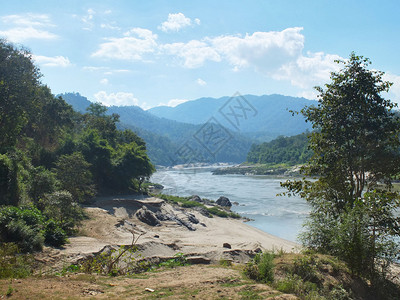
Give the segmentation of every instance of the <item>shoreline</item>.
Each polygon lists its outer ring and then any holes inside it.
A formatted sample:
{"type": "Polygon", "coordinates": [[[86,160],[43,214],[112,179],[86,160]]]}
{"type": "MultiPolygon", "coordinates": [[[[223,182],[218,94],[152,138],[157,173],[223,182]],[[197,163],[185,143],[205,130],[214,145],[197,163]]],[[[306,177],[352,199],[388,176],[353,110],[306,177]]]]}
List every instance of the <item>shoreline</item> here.
{"type": "Polygon", "coordinates": [[[257,252],[269,250],[274,251],[297,252],[301,249],[299,244],[274,236],[237,219],[217,217],[207,217],[197,210],[190,208],[183,208],[158,198],[153,197],[137,196],[123,196],[97,198],[95,203],[85,209],[90,218],[84,221],[81,228],[82,235],[70,238],[70,243],[64,249],[60,251],[60,255],[65,255],[71,263],[99,252],[107,246],[124,245],[130,245],[132,241],[132,231],[137,236],[141,234],[137,244],[140,249],[140,253],[143,259],[165,258],[172,257],[178,253],[182,253],[189,258],[195,258],[204,263],[215,263],[221,260],[227,260],[239,263],[247,263],[257,252]],[[161,221],[155,226],[148,224],[138,218],[138,212],[143,209],[155,215],[170,216],[167,220],[161,221]],[[185,222],[193,228],[183,226],[185,222]]]}

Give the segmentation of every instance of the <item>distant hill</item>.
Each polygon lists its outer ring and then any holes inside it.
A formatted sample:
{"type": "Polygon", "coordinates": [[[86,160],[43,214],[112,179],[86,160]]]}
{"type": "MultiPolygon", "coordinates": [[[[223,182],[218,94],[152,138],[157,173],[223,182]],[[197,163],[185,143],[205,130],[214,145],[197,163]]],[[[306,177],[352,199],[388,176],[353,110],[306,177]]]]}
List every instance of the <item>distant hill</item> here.
{"type": "Polygon", "coordinates": [[[247,162],[259,164],[280,164],[282,163],[290,165],[302,164],[309,160],[312,155],[312,151],[308,147],[308,133],[303,133],[295,136],[287,137],[281,136],[269,142],[266,142],[259,145],[253,144],[247,156],[247,162]]]}
{"type": "Polygon", "coordinates": [[[156,116],[192,124],[201,124],[207,121],[211,117],[216,117],[225,127],[234,129],[260,141],[264,141],[271,140],[281,135],[288,136],[299,134],[311,128],[310,124],[305,122],[303,117],[299,115],[292,116],[289,110],[300,111],[304,106],[315,104],[316,101],[274,94],[261,96],[247,95],[231,99],[230,97],[214,98],[203,98],[183,103],[175,107],[169,107],[163,106],[151,108],[147,111],[156,116]],[[234,120],[234,114],[241,114],[244,108],[247,115],[234,120]],[[240,108],[240,103],[234,99],[239,99],[243,107],[240,108]],[[236,129],[228,119],[235,123],[236,129]]]}
{"type": "MultiPolygon", "coordinates": [[[[120,129],[127,128],[131,129],[144,139],[147,145],[149,157],[154,164],[167,165],[183,163],[202,162],[228,162],[239,163],[244,161],[251,144],[255,141],[236,132],[227,130],[218,124],[212,128],[215,133],[220,133],[220,136],[214,136],[204,140],[205,129],[210,129],[200,124],[199,125],[183,123],[158,117],[136,106],[125,106],[121,107],[113,106],[108,108],[107,114],[117,113],[120,117],[120,129]]],[[[91,102],[86,97],[82,96],[78,93],[66,93],[57,96],[62,96],[66,102],[72,105],[74,109],[84,113],[91,102]]]]}

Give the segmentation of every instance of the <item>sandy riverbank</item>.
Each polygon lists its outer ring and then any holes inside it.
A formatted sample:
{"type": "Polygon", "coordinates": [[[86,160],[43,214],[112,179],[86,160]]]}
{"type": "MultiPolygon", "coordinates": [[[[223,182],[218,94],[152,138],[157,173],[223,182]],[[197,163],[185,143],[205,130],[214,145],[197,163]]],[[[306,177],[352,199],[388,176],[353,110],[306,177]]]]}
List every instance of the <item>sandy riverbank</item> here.
{"type": "Polygon", "coordinates": [[[80,236],[70,238],[70,243],[59,253],[73,258],[92,253],[97,252],[107,245],[126,245],[132,242],[132,231],[137,236],[141,234],[138,243],[143,257],[170,257],[177,253],[183,253],[190,257],[202,257],[215,263],[221,259],[227,259],[238,262],[245,262],[256,252],[262,250],[283,250],[287,252],[298,251],[300,245],[266,233],[247,224],[237,219],[204,216],[201,212],[191,209],[184,209],[178,206],[172,205],[158,198],[139,196],[126,196],[124,197],[114,197],[100,198],[90,207],[84,208],[91,219],[83,221],[80,236]],[[135,213],[144,206],[150,212],[174,217],[189,224],[192,230],[173,220],[160,221],[158,226],[151,226],[139,220],[135,213]],[[191,223],[193,215],[199,223],[191,223]]]}

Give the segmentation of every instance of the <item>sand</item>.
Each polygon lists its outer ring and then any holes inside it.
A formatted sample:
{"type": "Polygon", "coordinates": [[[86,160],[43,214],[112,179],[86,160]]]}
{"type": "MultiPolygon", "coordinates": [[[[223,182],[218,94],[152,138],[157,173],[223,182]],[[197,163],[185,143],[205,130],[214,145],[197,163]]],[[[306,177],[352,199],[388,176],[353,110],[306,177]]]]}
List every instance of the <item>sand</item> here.
{"type": "Polygon", "coordinates": [[[191,209],[184,209],[167,203],[163,200],[157,198],[141,196],[126,196],[124,197],[112,197],[98,198],[92,206],[85,209],[90,218],[83,222],[80,236],[70,238],[70,243],[60,252],[70,257],[79,256],[100,251],[105,245],[126,245],[131,244],[134,232],[143,257],[170,257],[178,253],[182,253],[188,256],[197,257],[203,257],[213,262],[223,259],[227,259],[239,262],[246,262],[256,251],[273,250],[277,251],[282,250],[286,252],[299,252],[300,246],[293,242],[279,238],[255,228],[238,219],[215,217],[211,218],[204,216],[199,212],[191,209]],[[160,226],[151,226],[144,223],[135,216],[136,211],[144,206],[154,212],[159,211],[177,216],[182,219],[187,218],[187,213],[191,213],[199,220],[199,224],[190,224],[196,229],[193,231],[172,221],[162,221],[160,226]]]}

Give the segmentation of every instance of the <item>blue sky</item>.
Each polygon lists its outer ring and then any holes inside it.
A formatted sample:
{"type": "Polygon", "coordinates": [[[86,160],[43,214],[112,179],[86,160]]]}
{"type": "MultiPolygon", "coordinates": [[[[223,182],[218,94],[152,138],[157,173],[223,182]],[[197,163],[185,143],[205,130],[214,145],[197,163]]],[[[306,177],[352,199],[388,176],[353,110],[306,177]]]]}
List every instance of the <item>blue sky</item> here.
{"type": "Polygon", "coordinates": [[[388,97],[400,104],[400,61],[399,57],[400,41],[400,0],[362,1],[326,0],[302,1],[291,0],[259,1],[160,1],[130,1],[126,0],[100,1],[17,0],[13,1],[2,1],[0,13],[0,37],[30,49],[44,76],[42,81],[50,87],[55,94],[66,92],[78,92],[92,100],[108,105],[138,105],[145,109],[160,105],[176,105],[185,101],[203,97],[231,96],[236,92],[259,95],[276,93],[286,95],[313,98],[317,95],[312,87],[328,82],[330,72],[338,69],[334,59],[347,58],[352,51],[371,59],[373,68],[386,72],[386,79],[395,82],[388,97]]]}

